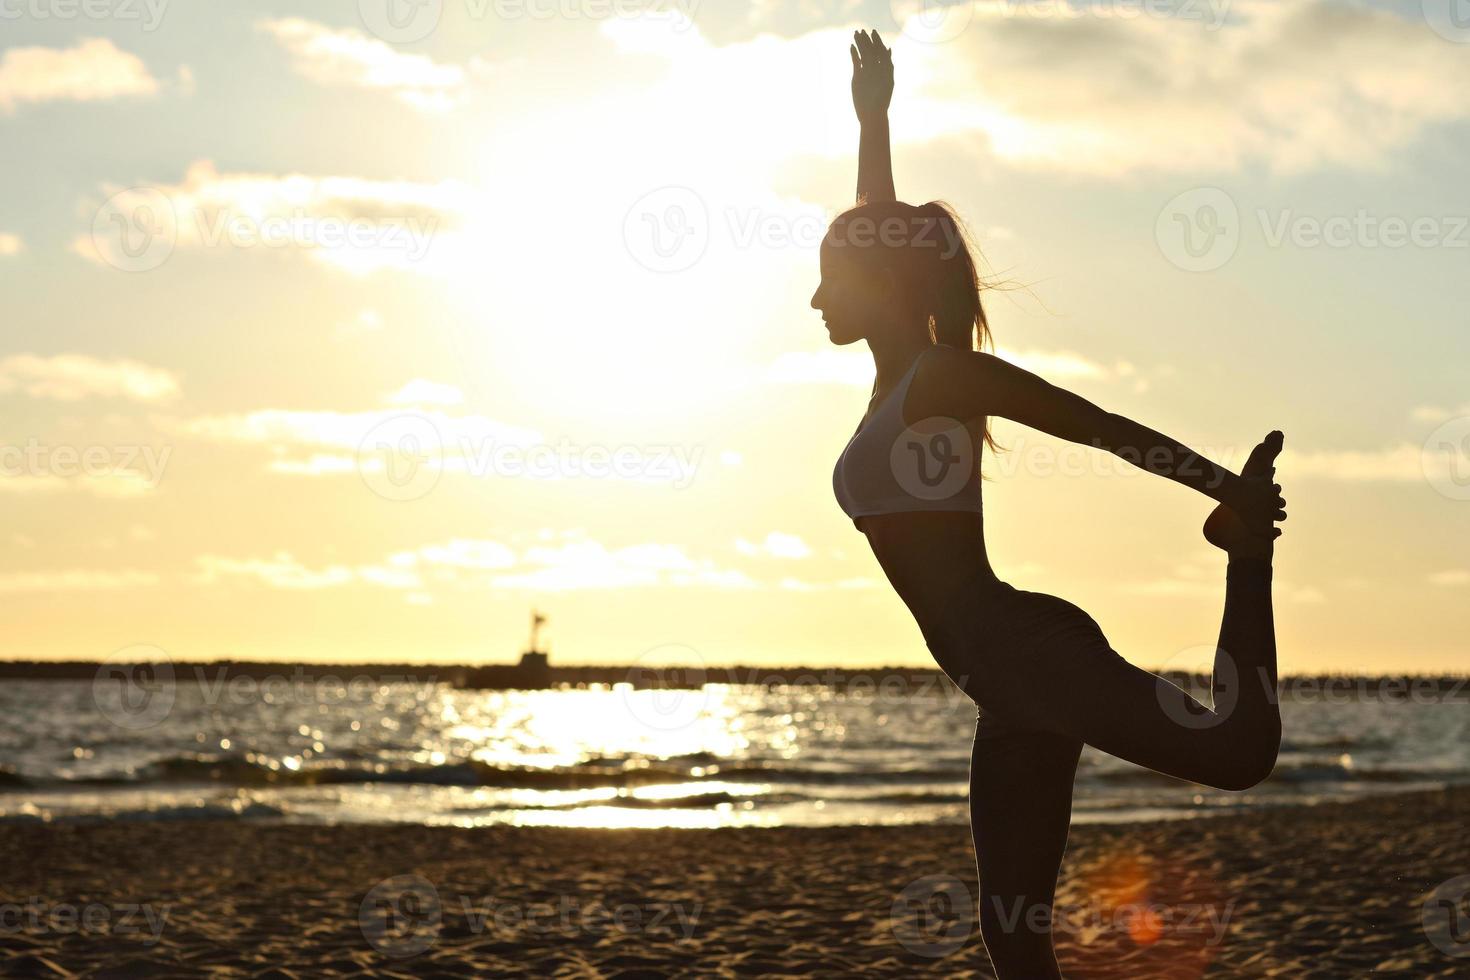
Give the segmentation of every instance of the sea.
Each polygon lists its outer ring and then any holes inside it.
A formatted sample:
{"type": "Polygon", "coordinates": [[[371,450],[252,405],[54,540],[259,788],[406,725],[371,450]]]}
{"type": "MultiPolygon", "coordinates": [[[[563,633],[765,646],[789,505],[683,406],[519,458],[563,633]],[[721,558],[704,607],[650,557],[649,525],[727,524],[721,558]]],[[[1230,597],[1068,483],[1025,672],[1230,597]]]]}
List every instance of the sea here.
{"type": "MultiPolygon", "coordinates": [[[[200,671],[153,687],[98,680],[6,680],[0,689],[0,822],[181,821],[204,819],[320,824],[525,825],[700,828],[732,826],[894,825],[965,822],[975,708],[962,693],[942,681],[895,690],[827,684],[708,684],[696,690],[655,690],[618,683],[526,691],[466,690],[433,679],[215,680],[200,671]]],[[[1162,776],[1086,748],[1076,775],[1073,821],[1083,823],[1192,818],[1431,788],[1470,781],[1470,688],[1428,684],[1389,695],[1344,680],[1338,689],[1288,690],[1282,699],[1285,736],[1276,772],[1251,792],[1227,793],[1162,776]]]]}

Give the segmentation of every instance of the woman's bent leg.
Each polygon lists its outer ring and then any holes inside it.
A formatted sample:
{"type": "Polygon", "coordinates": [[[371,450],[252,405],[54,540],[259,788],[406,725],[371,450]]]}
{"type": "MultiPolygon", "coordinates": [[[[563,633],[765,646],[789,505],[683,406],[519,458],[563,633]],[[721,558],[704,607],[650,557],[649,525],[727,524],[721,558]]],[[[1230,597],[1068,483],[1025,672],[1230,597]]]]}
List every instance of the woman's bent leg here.
{"type": "Polygon", "coordinates": [[[1207,707],[1165,679],[1134,666],[1114,653],[1090,616],[1051,596],[1038,599],[1053,619],[1066,623],[988,672],[989,691],[977,689],[972,697],[1018,724],[1072,736],[1120,758],[1169,775],[1228,790],[1246,790],[1266,777],[1274,765],[1281,735],[1271,591],[1271,567],[1266,561],[1233,560],[1228,568],[1225,607],[1215,661],[1213,707],[1207,707]]]}

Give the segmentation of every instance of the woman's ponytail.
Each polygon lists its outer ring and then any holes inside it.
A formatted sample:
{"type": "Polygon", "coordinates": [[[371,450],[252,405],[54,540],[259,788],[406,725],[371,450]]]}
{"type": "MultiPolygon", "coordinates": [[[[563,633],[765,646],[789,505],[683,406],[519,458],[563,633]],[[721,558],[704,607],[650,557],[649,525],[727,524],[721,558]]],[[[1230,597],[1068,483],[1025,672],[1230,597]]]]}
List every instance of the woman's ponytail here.
{"type": "Polygon", "coordinates": [[[990,343],[990,334],[980,295],[982,285],[969,243],[961,225],[951,210],[937,200],[916,208],[926,225],[932,222],[933,258],[924,261],[933,308],[930,317],[930,333],[933,343],[965,350],[983,349],[990,343]]]}

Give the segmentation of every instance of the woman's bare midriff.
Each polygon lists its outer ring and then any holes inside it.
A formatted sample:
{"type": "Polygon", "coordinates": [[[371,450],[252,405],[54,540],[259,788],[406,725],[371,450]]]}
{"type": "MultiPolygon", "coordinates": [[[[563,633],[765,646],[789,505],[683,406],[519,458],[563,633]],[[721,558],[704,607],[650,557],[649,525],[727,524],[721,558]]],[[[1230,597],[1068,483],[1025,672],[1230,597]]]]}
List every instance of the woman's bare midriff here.
{"type": "Polygon", "coordinates": [[[914,512],[863,517],[858,524],[894,589],[909,608],[926,638],[936,635],[942,624],[942,615],[958,591],[983,581],[996,581],[985,550],[982,515],[968,512],[914,512]]]}

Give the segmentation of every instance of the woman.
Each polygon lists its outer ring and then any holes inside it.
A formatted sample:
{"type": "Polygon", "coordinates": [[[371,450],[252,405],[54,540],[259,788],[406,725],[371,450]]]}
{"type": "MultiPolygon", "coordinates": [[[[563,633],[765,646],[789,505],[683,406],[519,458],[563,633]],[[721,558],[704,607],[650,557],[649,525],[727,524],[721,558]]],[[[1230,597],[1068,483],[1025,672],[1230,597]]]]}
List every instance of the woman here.
{"type": "Polygon", "coordinates": [[[976,269],[953,214],[937,202],[915,207],[894,200],[886,114],[894,80],[891,55],[876,34],[857,33],[852,49],[854,102],[861,124],[858,205],[835,220],[821,246],[821,283],[812,299],[836,344],[869,343],[877,375],[868,413],[837,462],[833,485],[840,504],[865,535],[892,585],[910,609],[939,665],[979,706],[971,768],[970,815],[979,869],[982,936],[1000,978],[1059,977],[1049,928],[1035,929],[1037,907],[1049,916],[1069,826],[1072,782],[1083,743],[1162,773],[1228,790],[1248,789],[1270,774],[1280,741],[1271,587],[1274,523],[1286,517],[1273,469],[1283,436],[1273,431],[1252,453],[1238,476],[1176,442],[975,348],[989,338],[976,269]],[[1204,524],[1205,538],[1228,553],[1224,612],[1215,664],[1213,710],[1114,653],[1093,618],[1063,599],[1015,589],[994,576],[983,539],[978,461],[991,416],[1004,417],[1061,438],[1113,452],[1146,470],[1197,490],[1218,503],[1204,524]]]}

